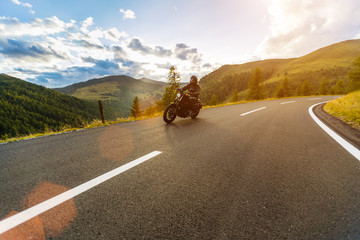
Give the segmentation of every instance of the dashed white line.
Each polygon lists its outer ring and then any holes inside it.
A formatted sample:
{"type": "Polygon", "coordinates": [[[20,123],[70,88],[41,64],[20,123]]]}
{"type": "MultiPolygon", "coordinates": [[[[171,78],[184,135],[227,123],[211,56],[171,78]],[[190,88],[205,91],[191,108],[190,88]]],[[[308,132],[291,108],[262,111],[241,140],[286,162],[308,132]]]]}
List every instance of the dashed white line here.
{"type": "Polygon", "coordinates": [[[251,113],[261,110],[267,108],[265,107],[261,107],[263,108],[259,108],[245,113],[241,114],[240,115],[240,116],[244,116],[251,113]]]}
{"type": "Polygon", "coordinates": [[[336,133],[319,120],[313,112],[312,110],[315,106],[326,102],[321,102],[316,104],[315,104],[309,108],[309,111],[310,115],[317,124],[328,134],[344,148],[358,160],[360,161],[360,150],[359,150],[351,144],[341,137],[336,133]]]}
{"type": "Polygon", "coordinates": [[[289,101],[287,102],[283,102],[279,104],[287,104],[297,102],[295,101],[289,101]]]}
{"type": "Polygon", "coordinates": [[[95,178],[76,187],[54,197],[36,205],[6,219],[0,221],[0,234],[1,234],[33,218],[66,201],[73,198],[78,195],[118,175],[148,160],[162,153],[158,151],[154,151],[146,155],[117,168],[95,178]]]}

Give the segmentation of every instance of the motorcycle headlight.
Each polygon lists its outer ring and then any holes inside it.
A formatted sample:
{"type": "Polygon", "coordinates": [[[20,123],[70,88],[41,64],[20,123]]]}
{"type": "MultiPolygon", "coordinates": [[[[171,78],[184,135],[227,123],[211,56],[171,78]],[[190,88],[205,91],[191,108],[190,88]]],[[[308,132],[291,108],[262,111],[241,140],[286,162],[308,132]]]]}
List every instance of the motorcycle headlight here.
{"type": "Polygon", "coordinates": [[[180,98],[181,94],[182,93],[177,93],[177,97],[180,98]]]}

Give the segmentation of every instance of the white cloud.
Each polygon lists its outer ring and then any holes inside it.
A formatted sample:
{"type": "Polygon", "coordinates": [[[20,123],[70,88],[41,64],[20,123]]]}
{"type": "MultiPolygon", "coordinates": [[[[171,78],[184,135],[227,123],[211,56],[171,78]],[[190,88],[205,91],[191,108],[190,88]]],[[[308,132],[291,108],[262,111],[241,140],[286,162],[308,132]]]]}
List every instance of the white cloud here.
{"type": "Polygon", "coordinates": [[[12,0],[13,3],[19,6],[21,6],[29,8],[31,10],[29,10],[31,14],[35,14],[35,12],[36,11],[32,10],[32,5],[29,3],[25,3],[21,2],[18,0],[12,0]]]}
{"type": "Polygon", "coordinates": [[[22,6],[30,8],[32,8],[32,5],[28,3],[23,3],[22,6]]]}
{"type": "Polygon", "coordinates": [[[93,18],[92,17],[88,17],[84,22],[83,20],[82,27],[80,28],[83,33],[87,33],[89,32],[88,28],[94,24],[93,18]]]}
{"type": "Polygon", "coordinates": [[[198,65],[202,61],[201,57],[202,58],[201,54],[199,54],[197,49],[195,48],[191,48],[185,44],[183,43],[181,43],[176,45],[175,50],[176,57],[182,60],[190,60],[193,64],[198,65]]]}
{"type": "Polygon", "coordinates": [[[123,18],[124,20],[127,19],[134,19],[136,18],[135,13],[135,12],[129,9],[128,10],[120,9],[120,13],[123,13],[124,14],[123,18]]]}
{"type": "Polygon", "coordinates": [[[257,50],[257,55],[261,55],[263,58],[276,57],[295,57],[306,54],[316,49],[335,42],[346,40],[355,37],[359,30],[360,22],[356,20],[360,15],[360,2],[357,0],[345,0],[341,1],[333,0],[308,0],[304,1],[284,0],[268,0],[269,5],[268,12],[269,17],[264,18],[270,20],[269,32],[257,50]]]}
{"type": "Polygon", "coordinates": [[[60,20],[54,16],[54,17],[42,19],[36,18],[29,23],[24,23],[20,22],[17,18],[3,18],[0,24],[0,38],[16,37],[33,36],[45,36],[50,34],[54,34],[64,32],[75,25],[75,21],[71,21],[67,23],[60,20]]]}
{"type": "Polygon", "coordinates": [[[113,41],[119,41],[121,39],[127,38],[128,36],[128,34],[126,32],[122,31],[120,32],[117,28],[113,27],[114,28],[111,28],[105,31],[105,35],[106,39],[113,41]]]}
{"type": "Polygon", "coordinates": [[[175,65],[184,78],[188,81],[187,77],[196,73],[199,77],[210,72],[215,64],[203,64],[202,57],[197,48],[191,47],[184,43],[167,46],[161,46],[154,44],[149,44],[114,27],[107,29],[96,26],[93,18],[89,17],[79,22],[72,20],[65,22],[55,17],[42,19],[37,18],[29,22],[23,22],[16,18],[0,17],[0,72],[8,74],[49,87],[58,87],[68,85],[73,83],[107,75],[119,75],[123,74],[138,78],[145,77],[160,80],[166,79],[169,70],[163,67],[175,65]]]}

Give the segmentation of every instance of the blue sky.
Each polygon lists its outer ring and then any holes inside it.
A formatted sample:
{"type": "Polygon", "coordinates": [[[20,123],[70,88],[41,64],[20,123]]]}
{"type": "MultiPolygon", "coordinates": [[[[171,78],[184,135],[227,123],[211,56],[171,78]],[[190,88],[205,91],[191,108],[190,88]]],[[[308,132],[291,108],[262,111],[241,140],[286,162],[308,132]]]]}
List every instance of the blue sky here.
{"type": "Polygon", "coordinates": [[[242,0],[101,0],[0,0],[0,72],[48,87],[60,87],[74,83],[108,75],[127,75],[137,78],[145,77],[165,82],[170,66],[175,65],[185,82],[189,76],[195,74],[201,77],[225,64],[238,64],[261,59],[299,57],[317,49],[337,42],[360,37],[360,10],[360,0],[256,0],[252,1],[242,0]]]}

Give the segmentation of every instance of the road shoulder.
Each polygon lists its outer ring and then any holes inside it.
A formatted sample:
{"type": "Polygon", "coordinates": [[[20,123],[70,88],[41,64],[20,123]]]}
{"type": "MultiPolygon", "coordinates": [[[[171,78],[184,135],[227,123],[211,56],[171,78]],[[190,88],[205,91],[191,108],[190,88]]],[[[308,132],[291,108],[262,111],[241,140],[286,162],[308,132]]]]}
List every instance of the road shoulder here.
{"type": "Polygon", "coordinates": [[[325,124],[354,146],[359,149],[360,149],[360,130],[357,129],[349,125],[337,118],[329,114],[322,109],[325,104],[320,104],[314,107],[313,110],[314,114],[325,124]]]}

